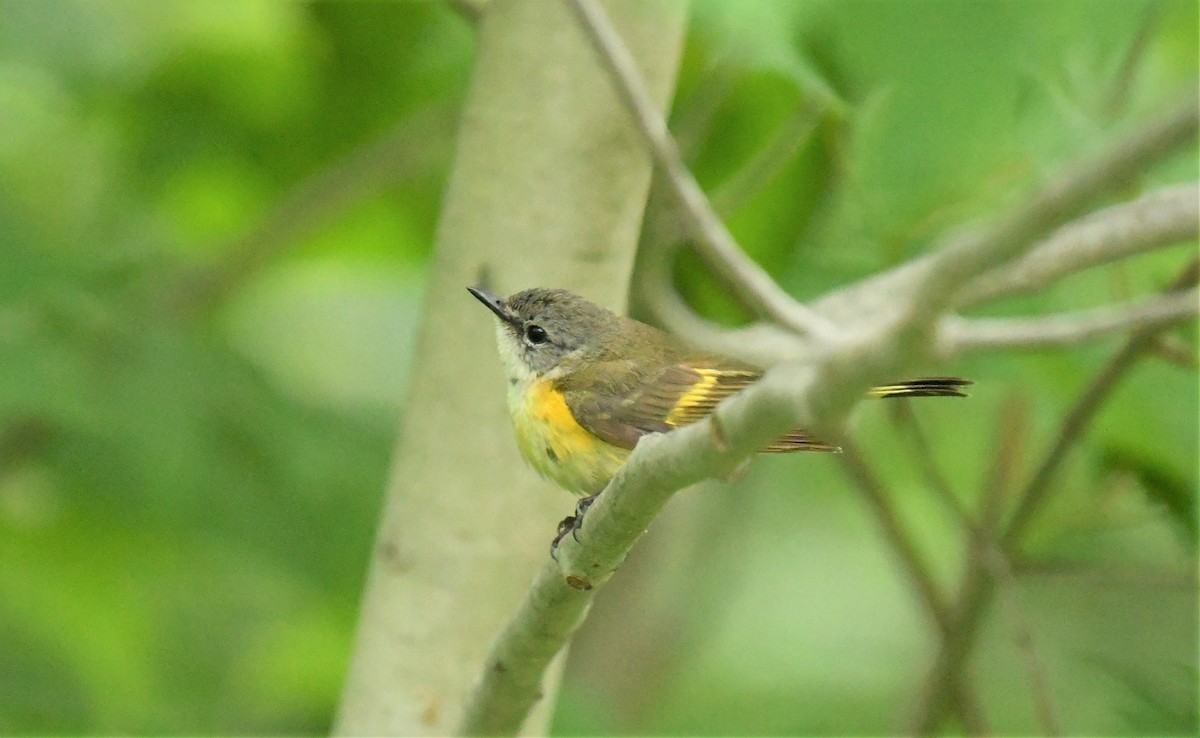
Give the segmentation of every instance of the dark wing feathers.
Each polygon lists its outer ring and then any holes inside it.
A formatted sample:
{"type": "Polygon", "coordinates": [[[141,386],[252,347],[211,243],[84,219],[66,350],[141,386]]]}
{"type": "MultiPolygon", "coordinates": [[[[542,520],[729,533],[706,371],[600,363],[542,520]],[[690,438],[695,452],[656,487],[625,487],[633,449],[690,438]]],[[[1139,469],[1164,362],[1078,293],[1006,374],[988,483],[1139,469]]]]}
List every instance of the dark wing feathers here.
{"type": "Polygon", "coordinates": [[[967,396],[961,389],[971,384],[971,381],[953,377],[927,377],[904,381],[872,388],[866,393],[870,396],[884,398],[907,397],[949,396],[963,397],[967,396]]]}
{"type": "MultiPolygon", "coordinates": [[[[606,382],[606,391],[596,391],[597,384],[581,384],[577,379],[562,386],[568,407],[581,426],[604,441],[623,448],[632,448],[641,436],[655,432],[664,432],[696,422],[711,414],[721,401],[751,385],[761,377],[761,372],[750,368],[730,368],[679,363],[668,367],[644,382],[627,379],[625,387],[617,387],[615,382],[606,382]]],[[[803,450],[835,451],[837,447],[820,443],[801,431],[793,431],[766,448],[763,452],[783,452],[803,450]]],[[[600,371],[610,377],[615,373],[600,371]]]]}
{"type": "MultiPolygon", "coordinates": [[[[701,359],[672,364],[652,375],[645,373],[633,362],[597,362],[570,375],[560,382],[568,407],[581,426],[603,441],[630,450],[644,434],[667,431],[693,423],[711,414],[720,402],[757,381],[762,375],[762,371],[743,365],[732,365],[726,360],[701,359]]],[[[971,382],[951,377],[929,377],[900,382],[870,389],[868,395],[878,397],[965,396],[961,389],[971,382]]],[[[840,447],[820,442],[799,429],[791,432],[764,448],[763,452],[779,453],[804,450],[815,451],[838,451],[840,447]]]]}
{"type": "Polygon", "coordinates": [[[782,438],[763,449],[763,453],[784,453],[796,451],[813,451],[840,452],[841,448],[835,445],[827,444],[813,438],[803,431],[792,431],[782,438]]]}

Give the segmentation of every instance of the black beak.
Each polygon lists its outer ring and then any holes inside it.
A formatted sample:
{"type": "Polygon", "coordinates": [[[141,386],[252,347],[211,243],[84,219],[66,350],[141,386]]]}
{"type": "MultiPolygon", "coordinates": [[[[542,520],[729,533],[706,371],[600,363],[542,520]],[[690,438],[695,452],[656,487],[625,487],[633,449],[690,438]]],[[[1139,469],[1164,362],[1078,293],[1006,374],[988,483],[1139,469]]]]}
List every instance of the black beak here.
{"type": "Polygon", "coordinates": [[[482,290],[472,287],[467,287],[468,291],[504,322],[510,324],[514,324],[514,317],[507,309],[502,298],[482,290]]]}

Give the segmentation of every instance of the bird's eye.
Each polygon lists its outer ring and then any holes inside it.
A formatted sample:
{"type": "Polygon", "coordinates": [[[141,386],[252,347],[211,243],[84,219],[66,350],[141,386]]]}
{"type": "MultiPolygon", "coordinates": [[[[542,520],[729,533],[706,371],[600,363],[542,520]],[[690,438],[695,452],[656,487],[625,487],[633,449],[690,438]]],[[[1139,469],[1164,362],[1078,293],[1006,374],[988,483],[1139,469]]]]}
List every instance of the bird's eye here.
{"type": "Polygon", "coordinates": [[[536,324],[531,324],[525,328],[525,338],[532,344],[541,344],[546,342],[548,338],[546,331],[536,324]]]}

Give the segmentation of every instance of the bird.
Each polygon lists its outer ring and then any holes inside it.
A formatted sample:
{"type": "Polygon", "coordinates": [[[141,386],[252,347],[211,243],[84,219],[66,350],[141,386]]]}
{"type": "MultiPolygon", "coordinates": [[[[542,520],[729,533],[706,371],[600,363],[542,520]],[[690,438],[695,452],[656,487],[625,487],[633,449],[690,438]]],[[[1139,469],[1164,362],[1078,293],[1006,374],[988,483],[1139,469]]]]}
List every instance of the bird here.
{"type": "MultiPolygon", "coordinates": [[[[507,402],[520,454],[539,474],[582,498],[577,509],[578,518],[623,465],[640,438],[650,433],[666,433],[710,416],[721,401],[749,387],[763,377],[764,369],[726,356],[696,351],[666,332],[642,322],[619,315],[564,289],[531,288],[504,298],[471,286],[467,290],[494,314],[497,343],[507,379],[507,402]]],[[[972,382],[956,377],[941,376],[906,380],[869,389],[868,397],[966,396],[962,389],[972,382]]],[[[836,451],[840,448],[796,429],[771,442],[761,452],[836,451]]],[[[563,525],[577,526],[578,521],[568,518],[563,525]]]]}

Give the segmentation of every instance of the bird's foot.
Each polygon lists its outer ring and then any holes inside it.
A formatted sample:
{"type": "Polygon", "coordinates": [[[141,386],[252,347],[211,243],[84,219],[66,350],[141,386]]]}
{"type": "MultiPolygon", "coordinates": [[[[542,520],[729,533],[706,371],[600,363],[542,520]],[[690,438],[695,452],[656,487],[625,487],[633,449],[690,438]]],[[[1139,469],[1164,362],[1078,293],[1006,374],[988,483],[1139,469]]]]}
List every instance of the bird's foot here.
{"type": "Polygon", "coordinates": [[[566,517],[559,523],[555,537],[552,542],[550,550],[551,555],[557,562],[557,548],[564,537],[569,534],[579,543],[578,533],[582,527],[585,513],[595,501],[599,494],[582,497],[577,503],[574,514],[566,517]]]}

